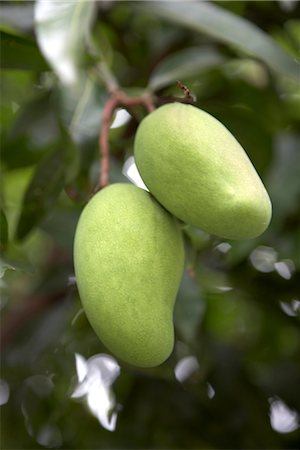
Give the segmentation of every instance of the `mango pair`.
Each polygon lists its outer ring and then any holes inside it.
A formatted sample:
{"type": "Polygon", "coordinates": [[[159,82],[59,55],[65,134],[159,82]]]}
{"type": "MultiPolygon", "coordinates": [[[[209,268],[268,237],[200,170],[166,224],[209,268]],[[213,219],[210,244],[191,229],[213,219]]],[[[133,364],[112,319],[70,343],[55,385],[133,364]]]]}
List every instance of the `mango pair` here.
{"type": "Polygon", "coordinates": [[[184,248],[179,224],[176,218],[186,223],[199,227],[208,232],[228,239],[246,239],[258,236],[267,228],[271,217],[271,205],[269,197],[259,177],[242,147],[225,127],[209,114],[193,106],[174,103],[159,108],[145,118],[139,126],[135,141],[135,160],[141,175],[150,193],[129,184],[115,184],[104,189],[93,197],[82,213],[76,232],[74,248],[75,273],[81,299],[88,318],[98,336],[111,352],[126,362],[141,367],[151,367],[161,364],[170,354],[173,348],[174,336],[172,316],[174,304],[184,265],[184,248]]]}

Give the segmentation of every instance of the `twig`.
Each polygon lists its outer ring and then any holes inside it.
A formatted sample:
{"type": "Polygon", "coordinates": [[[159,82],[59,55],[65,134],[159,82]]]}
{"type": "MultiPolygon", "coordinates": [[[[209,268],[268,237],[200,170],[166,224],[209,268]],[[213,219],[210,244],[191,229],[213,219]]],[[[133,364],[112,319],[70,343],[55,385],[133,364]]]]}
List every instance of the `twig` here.
{"type": "Polygon", "coordinates": [[[109,179],[109,132],[111,121],[112,116],[115,109],[118,105],[119,101],[113,94],[107,101],[104,107],[103,111],[103,115],[101,129],[99,137],[99,144],[101,163],[100,177],[99,184],[96,189],[96,193],[100,189],[108,185],[109,179]]]}
{"type": "Polygon", "coordinates": [[[167,96],[159,96],[161,97],[157,97],[155,101],[156,104],[161,105],[173,102],[177,102],[187,104],[195,103],[195,101],[194,97],[185,97],[167,96]]]}
{"type": "Polygon", "coordinates": [[[143,100],[144,100],[144,104],[149,113],[150,113],[155,110],[155,106],[153,98],[149,95],[150,96],[145,96],[143,100]]]}
{"type": "Polygon", "coordinates": [[[194,97],[190,93],[189,89],[179,81],[175,83],[184,91],[184,97],[159,97],[149,94],[145,94],[141,96],[133,97],[129,96],[123,91],[119,89],[114,89],[111,94],[104,107],[101,127],[99,137],[100,165],[101,163],[100,171],[99,182],[94,191],[95,193],[109,184],[109,168],[110,164],[109,157],[109,132],[113,114],[115,110],[118,106],[121,106],[128,110],[135,106],[144,106],[150,114],[155,108],[155,103],[160,104],[176,101],[184,103],[191,103],[195,101],[194,97]]]}
{"type": "Polygon", "coordinates": [[[127,109],[136,106],[144,106],[151,113],[155,108],[154,102],[151,96],[147,95],[136,97],[131,97],[120,90],[115,90],[105,104],[103,112],[102,122],[99,137],[99,145],[101,166],[99,182],[94,192],[95,193],[109,184],[109,132],[113,114],[115,110],[118,106],[122,106],[127,109]]]}
{"type": "Polygon", "coordinates": [[[191,95],[190,90],[190,89],[179,80],[177,80],[176,83],[177,86],[182,90],[184,94],[184,98],[193,102],[194,101],[195,101],[194,97],[191,95]]]}

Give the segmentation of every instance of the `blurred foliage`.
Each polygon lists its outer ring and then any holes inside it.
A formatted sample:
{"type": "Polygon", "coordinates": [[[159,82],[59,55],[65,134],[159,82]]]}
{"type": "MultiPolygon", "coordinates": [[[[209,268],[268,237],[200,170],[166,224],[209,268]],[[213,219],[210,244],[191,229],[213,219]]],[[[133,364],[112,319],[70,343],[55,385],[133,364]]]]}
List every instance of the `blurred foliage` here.
{"type": "MultiPolygon", "coordinates": [[[[300,444],[300,154],[300,87],[299,83],[300,7],[297,1],[181,2],[59,2],[1,1],[1,131],[1,259],[2,361],[0,391],[1,407],[1,446],[6,449],[58,448],[73,449],[111,448],[296,449],[300,444]],[[107,351],[95,336],[82,311],[74,280],[72,260],[72,243],[77,220],[97,181],[99,168],[98,137],[103,107],[110,88],[118,84],[133,95],[148,91],[164,96],[180,94],[174,82],[179,78],[197,99],[196,104],[222,121],[243,145],[264,181],[273,202],[273,218],[270,228],[259,238],[249,241],[224,241],[191,227],[185,227],[186,267],[174,312],[176,343],[173,354],[162,366],[149,370],[139,370],[121,364],[121,374],[113,386],[118,406],[117,426],[114,432],[104,429],[82,401],[70,398],[76,384],[75,352],[87,358],[107,351]],[[177,377],[183,361],[193,361],[193,368],[184,378],[177,377]]],[[[132,155],[134,133],[138,122],[147,112],[136,107],[129,122],[111,130],[111,182],[126,180],[122,172],[123,163],[132,155]]]]}

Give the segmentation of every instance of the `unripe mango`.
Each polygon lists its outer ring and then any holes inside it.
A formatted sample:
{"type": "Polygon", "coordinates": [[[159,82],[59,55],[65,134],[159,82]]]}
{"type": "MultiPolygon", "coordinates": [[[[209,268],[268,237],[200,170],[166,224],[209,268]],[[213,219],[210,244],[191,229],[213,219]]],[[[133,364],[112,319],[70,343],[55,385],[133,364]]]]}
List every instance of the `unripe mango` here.
{"type": "Polygon", "coordinates": [[[253,238],[264,232],[271,220],[271,202],[264,186],[243,148],[223,124],[206,112],[191,105],[173,103],[161,107],[148,115],[139,125],[136,136],[134,150],[136,163],[143,180],[150,191],[164,207],[181,220],[218,236],[231,239],[242,239],[253,238]]]}
{"type": "Polygon", "coordinates": [[[76,279],[82,303],[87,316],[94,330],[103,343],[114,355],[131,364],[142,367],[151,367],[161,364],[171,353],[174,342],[173,319],[173,307],[183,270],[184,254],[182,234],[176,219],[171,215],[147,192],[133,185],[122,183],[111,185],[100,191],[91,199],[82,212],[76,231],[74,246],[74,260],[76,279]]]}

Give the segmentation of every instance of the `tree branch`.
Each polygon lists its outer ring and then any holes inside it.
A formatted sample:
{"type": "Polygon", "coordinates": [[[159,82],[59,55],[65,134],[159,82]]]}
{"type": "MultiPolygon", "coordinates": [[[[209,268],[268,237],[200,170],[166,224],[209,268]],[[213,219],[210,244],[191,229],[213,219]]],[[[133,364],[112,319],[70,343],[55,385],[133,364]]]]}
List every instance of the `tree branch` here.
{"type": "Polygon", "coordinates": [[[96,192],[109,184],[109,131],[111,123],[112,116],[115,109],[118,105],[119,101],[113,94],[107,101],[104,107],[103,112],[102,122],[101,129],[99,137],[99,143],[101,166],[99,183],[96,188],[96,192]]]}
{"type": "Polygon", "coordinates": [[[136,106],[144,106],[148,112],[152,112],[155,108],[154,102],[151,96],[147,95],[136,97],[131,97],[120,90],[115,90],[105,104],[103,111],[103,115],[99,137],[99,142],[100,160],[101,164],[99,182],[94,192],[95,193],[109,184],[109,132],[113,114],[115,110],[118,106],[122,106],[126,109],[136,106]]]}
{"type": "Polygon", "coordinates": [[[176,83],[177,87],[178,87],[182,90],[184,94],[184,98],[189,101],[192,102],[196,101],[192,95],[191,96],[190,89],[179,80],[177,80],[176,83]]]}
{"type": "Polygon", "coordinates": [[[176,85],[184,91],[184,97],[157,97],[151,94],[146,94],[134,97],[129,96],[123,91],[117,88],[111,91],[111,95],[105,104],[103,111],[103,114],[99,138],[100,168],[99,181],[93,193],[95,193],[109,184],[109,165],[110,167],[109,158],[110,153],[109,150],[109,132],[112,120],[113,113],[117,107],[121,106],[128,110],[135,106],[144,106],[150,114],[155,108],[155,103],[160,104],[168,103],[174,101],[185,103],[191,103],[195,101],[194,97],[190,93],[189,89],[179,81],[177,81],[176,85]]]}

